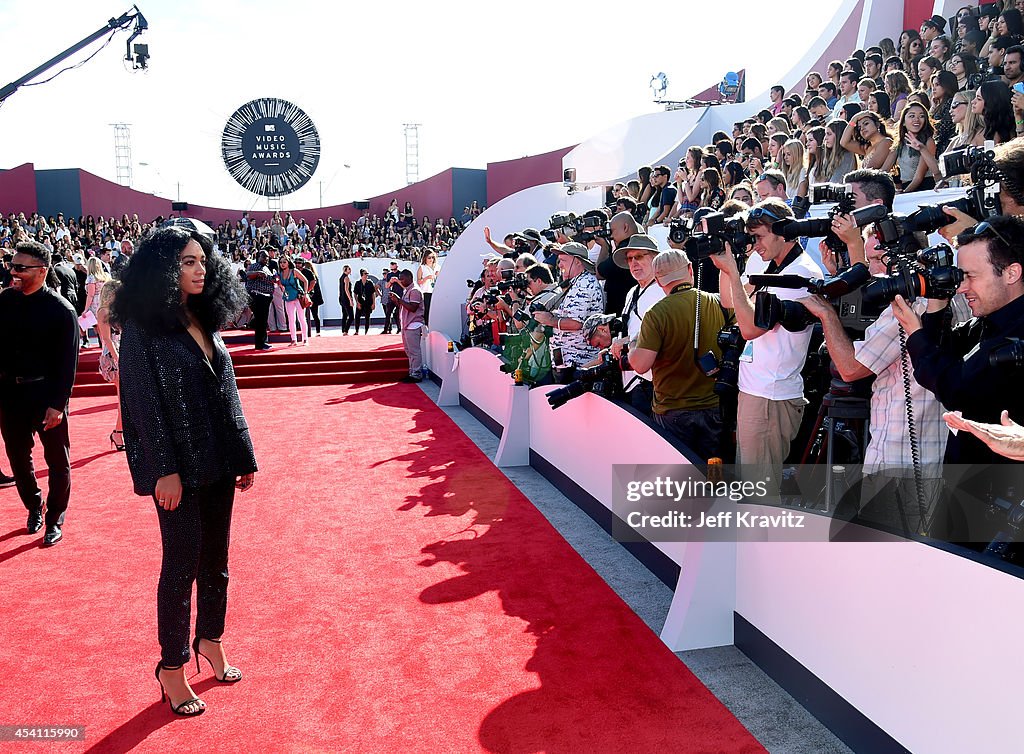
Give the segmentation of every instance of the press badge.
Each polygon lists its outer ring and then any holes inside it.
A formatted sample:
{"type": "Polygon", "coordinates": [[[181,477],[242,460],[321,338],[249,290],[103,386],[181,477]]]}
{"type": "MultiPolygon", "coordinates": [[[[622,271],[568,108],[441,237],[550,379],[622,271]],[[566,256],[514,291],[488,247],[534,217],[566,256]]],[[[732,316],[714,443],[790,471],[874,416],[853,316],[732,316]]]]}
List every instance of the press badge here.
{"type": "Polygon", "coordinates": [[[753,361],[753,349],[754,345],[753,341],[747,341],[743,350],[739,358],[739,361],[749,363],[753,361]]]}

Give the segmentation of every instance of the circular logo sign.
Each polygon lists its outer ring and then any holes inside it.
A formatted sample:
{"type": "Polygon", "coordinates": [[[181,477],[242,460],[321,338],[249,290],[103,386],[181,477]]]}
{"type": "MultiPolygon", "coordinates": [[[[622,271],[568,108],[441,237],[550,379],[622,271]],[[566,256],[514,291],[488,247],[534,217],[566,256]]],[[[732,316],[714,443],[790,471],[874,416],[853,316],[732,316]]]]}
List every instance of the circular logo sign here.
{"type": "Polygon", "coordinates": [[[269,197],[282,196],[295,192],[309,181],[316,169],[320,156],[320,144],[318,132],[309,116],[292,103],[276,98],[260,98],[244,104],[230,117],[223,131],[221,144],[222,156],[227,170],[242,187],[256,194],[269,197]]]}

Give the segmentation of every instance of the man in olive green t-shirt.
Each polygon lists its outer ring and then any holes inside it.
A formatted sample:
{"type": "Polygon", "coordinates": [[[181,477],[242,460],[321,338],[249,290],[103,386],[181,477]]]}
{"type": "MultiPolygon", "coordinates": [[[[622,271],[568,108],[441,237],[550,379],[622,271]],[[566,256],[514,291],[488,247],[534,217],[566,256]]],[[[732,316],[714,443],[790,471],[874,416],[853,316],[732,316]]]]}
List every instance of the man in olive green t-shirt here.
{"type": "Polygon", "coordinates": [[[721,358],[716,335],[731,319],[722,308],[717,295],[694,289],[692,285],[692,266],[685,252],[677,250],[659,252],[653,263],[655,279],[667,296],[646,312],[635,346],[629,352],[630,365],[638,372],[653,369],[653,418],[658,425],[674,434],[702,460],[717,455],[722,425],[718,397],[714,392],[714,378],[705,376],[695,360],[709,351],[721,358]],[[694,346],[695,317],[698,300],[700,308],[700,329],[696,352],[694,346]]]}

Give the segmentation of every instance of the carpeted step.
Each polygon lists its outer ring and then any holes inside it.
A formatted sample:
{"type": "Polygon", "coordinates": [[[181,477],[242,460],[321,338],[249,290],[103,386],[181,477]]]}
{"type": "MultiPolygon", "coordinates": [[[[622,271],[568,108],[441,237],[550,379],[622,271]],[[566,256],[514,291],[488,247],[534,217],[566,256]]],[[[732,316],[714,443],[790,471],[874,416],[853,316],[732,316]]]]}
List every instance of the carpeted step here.
{"type": "Polygon", "coordinates": [[[379,370],[369,370],[338,373],[279,374],[238,377],[237,382],[239,389],[290,387],[321,385],[361,384],[370,383],[392,383],[408,374],[408,368],[403,369],[379,370]]]}

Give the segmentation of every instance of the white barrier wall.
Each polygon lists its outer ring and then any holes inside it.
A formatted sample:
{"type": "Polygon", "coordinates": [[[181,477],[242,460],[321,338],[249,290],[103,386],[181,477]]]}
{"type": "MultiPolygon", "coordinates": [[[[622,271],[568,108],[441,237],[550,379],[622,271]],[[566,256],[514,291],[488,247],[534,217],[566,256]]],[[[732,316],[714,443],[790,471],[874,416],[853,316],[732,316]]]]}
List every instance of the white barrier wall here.
{"type": "Polygon", "coordinates": [[[514,383],[511,376],[500,371],[501,360],[492,353],[482,348],[472,348],[460,353],[458,363],[460,394],[496,423],[503,426],[506,419],[510,390],[514,383]]]}
{"type": "Polygon", "coordinates": [[[926,545],[913,543],[741,543],[738,548],[736,611],[910,751],[933,754],[1017,750],[1019,737],[1019,679],[1024,673],[1024,654],[1012,648],[1015,633],[1007,628],[1024,625],[1024,580],[926,545]]]}

